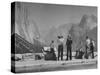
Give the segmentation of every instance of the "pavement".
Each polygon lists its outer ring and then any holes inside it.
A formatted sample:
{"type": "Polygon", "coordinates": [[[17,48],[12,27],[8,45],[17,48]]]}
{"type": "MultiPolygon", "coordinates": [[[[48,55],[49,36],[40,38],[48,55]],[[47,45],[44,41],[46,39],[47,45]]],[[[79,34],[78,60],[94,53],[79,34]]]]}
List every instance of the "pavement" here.
{"type": "Polygon", "coordinates": [[[24,61],[16,62],[15,65],[15,72],[18,73],[33,72],[37,72],[52,71],[67,70],[76,70],[80,69],[78,70],[83,69],[92,69],[97,68],[97,59],[82,59],[84,60],[80,59],[72,59],[74,60],[69,61],[71,60],[67,61],[49,61],[39,60],[33,61],[35,60],[24,61]]]}
{"type": "Polygon", "coordinates": [[[83,69],[92,69],[97,68],[97,56],[93,59],[89,58],[91,59],[75,59],[74,56],[72,60],[65,61],[67,60],[60,61],[62,60],[58,61],[52,61],[38,60],[34,60],[30,59],[22,61],[16,61],[14,62],[13,60],[11,66],[14,68],[16,73],[20,73],[31,72],[38,72],[51,71],[66,70],[76,70],[80,69],[78,70],[83,69]]]}

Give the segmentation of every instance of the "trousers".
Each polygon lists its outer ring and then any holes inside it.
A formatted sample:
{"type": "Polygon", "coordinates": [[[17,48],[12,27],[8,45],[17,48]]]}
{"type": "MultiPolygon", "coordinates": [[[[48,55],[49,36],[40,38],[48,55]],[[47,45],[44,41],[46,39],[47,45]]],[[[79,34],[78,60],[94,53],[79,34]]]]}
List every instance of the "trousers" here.
{"type": "Polygon", "coordinates": [[[62,61],[63,59],[63,45],[61,44],[62,45],[58,45],[58,61],[59,59],[60,57],[62,61]]]}

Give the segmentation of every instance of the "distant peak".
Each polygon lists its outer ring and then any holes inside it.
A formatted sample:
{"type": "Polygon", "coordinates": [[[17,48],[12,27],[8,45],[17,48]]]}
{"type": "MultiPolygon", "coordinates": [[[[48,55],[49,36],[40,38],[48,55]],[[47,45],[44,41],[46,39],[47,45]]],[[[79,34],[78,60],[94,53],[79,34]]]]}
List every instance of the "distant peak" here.
{"type": "Polygon", "coordinates": [[[92,14],[93,15],[89,15],[85,14],[86,15],[83,15],[79,24],[80,27],[83,28],[90,25],[94,23],[97,23],[97,17],[96,16],[92,14]]]}

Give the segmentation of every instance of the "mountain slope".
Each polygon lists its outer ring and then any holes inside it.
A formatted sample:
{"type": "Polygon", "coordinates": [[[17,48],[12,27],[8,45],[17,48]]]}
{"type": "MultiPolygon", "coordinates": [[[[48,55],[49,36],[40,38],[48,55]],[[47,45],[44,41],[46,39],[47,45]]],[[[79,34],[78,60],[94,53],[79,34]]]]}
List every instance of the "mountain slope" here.
{"type": "Polygon", "coordinates": [[[25,39],[29,42],[33,44],[34,43],[33,39],[40,38],[40,35],[38,27],[35,21],[31,18],[29,17],[31,16],[30,13],[30,8],[29,10],[30,7],[24,5],[18,2],[17,4],[16,2],[16,8],[15,21],[15,33],[16,33],[25,39]]]}
{"type": "Polygon", "coordinates": [[[72,36],[73,42],[73,49],[77,49],[77,48],[82,46],[80,45],[84,46],[86,37],[87,35],[89,38],[93,38],[97,44],[97,40],[96,42],[97,38],[97,22],[95,18],[97,18],[92,15],[83,15],[83,16],[79,24],[80,25],[74,26],[72,26],[70,30],[71,31],[69,31],[72,36]]]}
{"type": "MultiPolygon", "coordinates": [[[[41,46],[40,45],[38,41],[38,45],[36,44],[32,44],[30,43],[26,40],[16,33],[11,36],[12,42],[15,41],[15,42],[11,44],[15,46],[13,48],[14,50],[10,51],[13,53],[17,54],[30,53],[41,53],[42,52],[41,48],[43,47],[41,46]],[[15,39],[15,40],[14,41],[14,39],[15,39]],[[37,49],[37,47],[38,47],[38,48],[37,49]],[[15,49],[14,48],[15,47],[15,49]]],[[[37,42],[36,40],[35,42],[37,42]]]]}

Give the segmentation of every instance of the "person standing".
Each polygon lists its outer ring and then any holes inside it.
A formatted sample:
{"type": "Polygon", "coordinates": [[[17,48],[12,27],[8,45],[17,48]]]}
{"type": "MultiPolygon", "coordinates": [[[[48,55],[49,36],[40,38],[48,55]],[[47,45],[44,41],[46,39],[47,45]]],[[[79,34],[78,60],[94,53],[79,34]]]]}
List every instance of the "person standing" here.
{"type": "Polygon", "coordinates": [[[94,47],[95,45],[93,40],[91,38],[90,43],[90,50],[92,55],[92,59],[94,59],[94,47]]]}
{"type": "Polygon", "coordinates": [[[63,39],[64,41],[63,36],[58,36],[57,43],[58,41],[58,61],[61,56],[61,60],[63,60],[63,39]]]}
{"type": "Polygon", "coordinates": [[[68,35],[66,43],[67,49],[67,56],[66,60],[68,60],[69,57],[71,61],[72,59],[72,40],[70,35],[68,35]]]}
{"type": "Polygon", "coordinates": [[[86,36],[86,49],[85,54],[85,58],[88,59],[88,52],[90,49],[90,40],[88,36],[86,36]]]}

